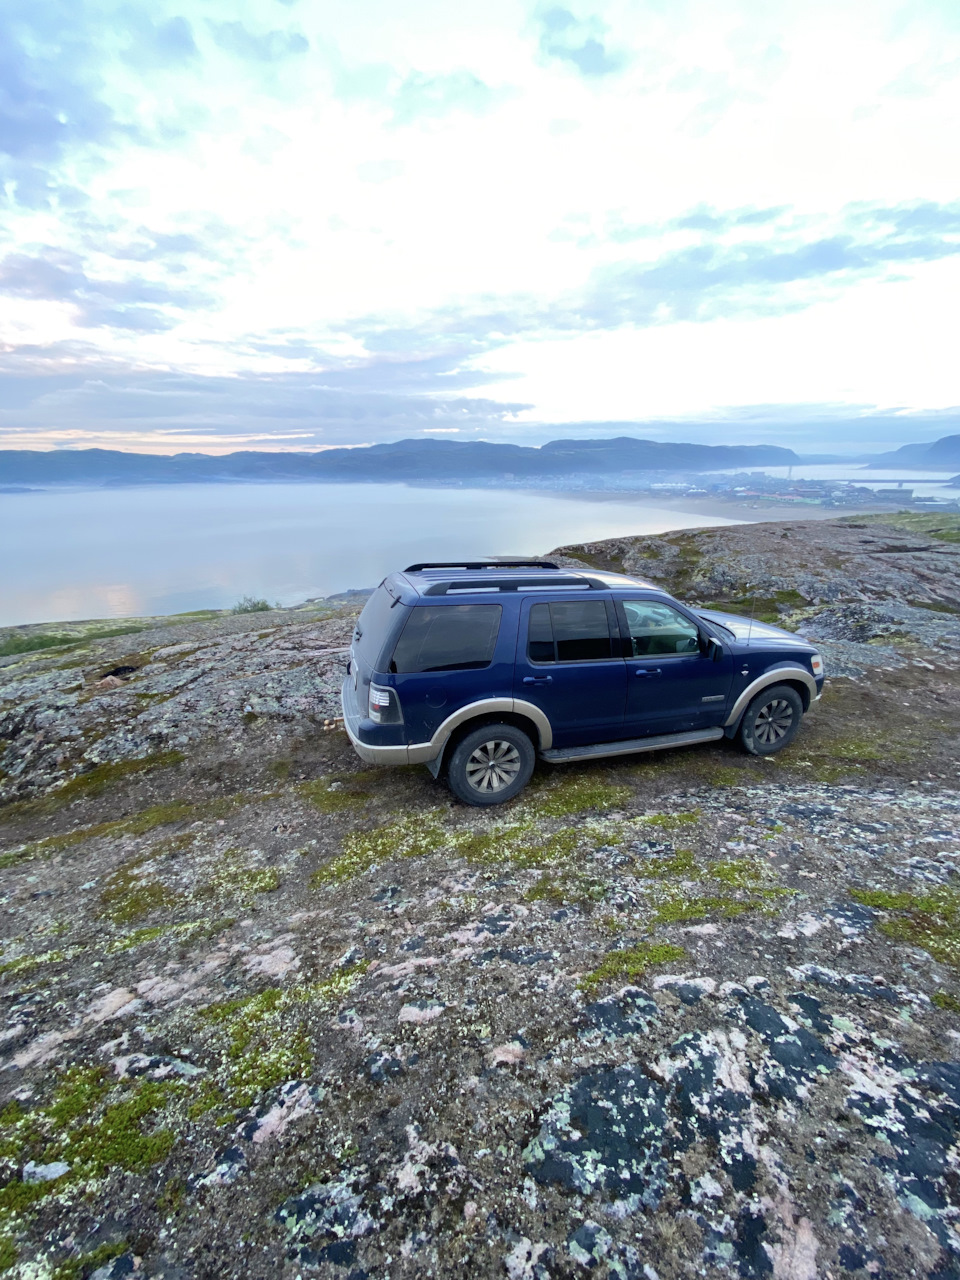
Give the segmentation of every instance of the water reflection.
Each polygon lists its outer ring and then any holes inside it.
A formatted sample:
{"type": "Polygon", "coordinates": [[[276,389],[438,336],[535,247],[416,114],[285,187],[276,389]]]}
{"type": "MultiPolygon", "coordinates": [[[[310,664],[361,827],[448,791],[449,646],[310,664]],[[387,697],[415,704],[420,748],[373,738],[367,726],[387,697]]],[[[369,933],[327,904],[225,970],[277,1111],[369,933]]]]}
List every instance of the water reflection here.
{"type": "Polygon", "coordinates": [[[735,522],[637,501],[588,500],[578,495],[466,489],[416,489],[401,485],[268,484],[264,485],[206,485],[0,495],[0,624],[161,614],[230,606],[241,594],[252,594],[285,604],[375,583],[389,570],[413,561],[468,556],[539,553],[560,544],[614,536],[735,522]]]}

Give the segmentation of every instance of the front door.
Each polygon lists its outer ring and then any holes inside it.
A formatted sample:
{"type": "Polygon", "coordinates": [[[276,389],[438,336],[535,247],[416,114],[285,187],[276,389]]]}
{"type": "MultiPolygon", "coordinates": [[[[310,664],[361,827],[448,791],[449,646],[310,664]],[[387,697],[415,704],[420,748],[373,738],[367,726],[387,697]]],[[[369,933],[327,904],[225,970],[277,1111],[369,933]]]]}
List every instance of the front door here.
{"type": "Polygon", "coordinates": [[[627,736],[636,737],[723,725],[725,721],[733,674],[733,659],[726,650],[718,662],[704,650],[700,629],[694,620],[666,602],[639,598],[619,600],[621,628],[626,639],[626,676],[627,690],[625,720],[627,736]]]}
{"type": "Polygon", "coordinates": [[[537,705],[547,715],[553,730],[553,746],[557,748],[622,739],[626,688],[625,663],[618,653],[615,613],[611,601],[581,598],[550,601],[524,600],[516,663],[514,697],[537,705]]]}

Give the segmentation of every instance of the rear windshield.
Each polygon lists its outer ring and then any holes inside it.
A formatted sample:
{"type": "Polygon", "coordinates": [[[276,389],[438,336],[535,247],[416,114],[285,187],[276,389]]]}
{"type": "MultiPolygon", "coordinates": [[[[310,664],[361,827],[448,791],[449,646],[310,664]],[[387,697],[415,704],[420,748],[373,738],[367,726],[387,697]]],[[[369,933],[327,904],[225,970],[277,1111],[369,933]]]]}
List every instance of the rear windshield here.
{"type": "Polygon", "coordinates": [[[492,661],[501,620],[502,606],[490,604],[466,605],[418,606],[410,609],[408,619],[395,649],[391,670],[400,673],[412,673],[474,669],[488,666],[492,661]]]}
{"type": "Polygon", "coordinates": [[[354,635],[355,647],[365,662],[375,671],[383,671],[380,661],[385,649],[392,646],[392,640],[402,624],[404,614],[408,612],[407,607],[398,602],[382,583],[368,600],[359,617],[354,635]]]}

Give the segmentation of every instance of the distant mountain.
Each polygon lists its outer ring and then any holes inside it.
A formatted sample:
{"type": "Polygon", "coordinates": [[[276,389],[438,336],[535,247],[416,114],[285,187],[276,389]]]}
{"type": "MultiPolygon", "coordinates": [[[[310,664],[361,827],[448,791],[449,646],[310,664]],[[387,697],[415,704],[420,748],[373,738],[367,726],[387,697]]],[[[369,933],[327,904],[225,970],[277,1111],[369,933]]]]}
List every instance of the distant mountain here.
{"type": "Polygon", "coordinates": [[[894,451],[874,457],[870,463],[871,467],[888,469],[905,466],[933,470],[955,471],[960,465],[960,435],[951,435],[930,443],[905,445],[894,451]]]}
{"type": "Polygon", "coordinates": [[[664,443],[628,437],[603,440],[557,440],[538,448],[500,443],[415,439],[355,448],[338,448],[315,452],[237,452],[222,457],[195,453],[161,456],[106,450],[0,451],[0,485],[117,485],[290,480],[311,481],[468,480],[472,478],[569,476],[579,474],[614,474],[625,471],[707,471],[796,464],[800,459],[791,449],[768,445],[742,446],[664,443]]]}

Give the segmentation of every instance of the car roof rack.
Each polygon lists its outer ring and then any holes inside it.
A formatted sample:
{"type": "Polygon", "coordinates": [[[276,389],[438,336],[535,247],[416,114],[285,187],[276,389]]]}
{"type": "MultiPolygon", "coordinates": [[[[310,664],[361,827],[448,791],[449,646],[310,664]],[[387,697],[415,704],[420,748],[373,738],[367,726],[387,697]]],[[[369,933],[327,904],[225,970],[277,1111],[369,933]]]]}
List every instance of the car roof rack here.
{"type": "Polygon", "coordinates": [[[433,583],[424,590],[424,595],[437,595],[477,593],[491,594],[522,591],[534,593],[540,591],[567,590],[608,590],[610,584],[586,575],[555,577],[538,577],[531,575],[519,578],[485,579],[474,580],[458,578],[433,583]]]}
{"type": "Polygon", "coordinates": [[[560,566],[548,560],[513,558],[506,557],[496,560],[441,562],[429,562],[417,563],[406,567],[403,572],[412,573],[435,569],[463,569],[472,571],[495,568],[509,569],[524,568],[535,568],[557,570],[560,566]]]}

